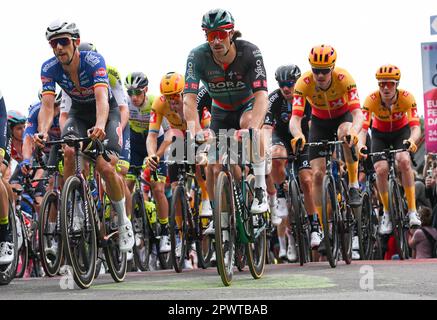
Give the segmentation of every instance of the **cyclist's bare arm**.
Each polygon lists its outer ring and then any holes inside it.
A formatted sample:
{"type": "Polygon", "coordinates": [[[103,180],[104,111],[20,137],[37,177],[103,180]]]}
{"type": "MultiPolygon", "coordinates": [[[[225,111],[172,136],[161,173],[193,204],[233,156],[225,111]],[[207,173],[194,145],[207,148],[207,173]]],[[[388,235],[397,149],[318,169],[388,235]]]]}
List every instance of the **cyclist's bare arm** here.
{"type": "Polygon", "coordinates": [[[149,131],[148,136],[147,134],[147,139],[146,143],[147,147],[147,152],[149,156],[156,155],[157,153],[157,145],[158,133],[149,131]]]}
{"type": "Polygon", "coordinates": [[[95,91],[96,103],[96,123],[95,127],[96,127],[103,130],[105,129],[109,114],[108,92],[108,89],[105,87],[96,87],[94,91],[95,91]]]}
{"type": "Polygon", "coordinates": [[[303,136],[301,124],[302,118],[303,117],[296,115],[292,115],[289,125],[290,131],[293,137],[303,136]]]}
{"type": "Polygon", "coordinates": [[[54,108],[55,96],[50,94],[47,94],[42,96],[42,103],[40,111],[38,117],[38,122],[39,126],[38,128],[38,132],[46,134],[49,130],[52,124],[52,122],[54,115],[54,108]]]}
{"type": "Polygon", "coordinates": [[[417,145],[417,143],[421,137],[421,130],[420,126],[413,126],[411,127],[410,128],[411,132],[410,135],[410,139],[414,141],[417,145]]]}
{"type": "Polygon", "coordinates": [[[189,131],[192,132],[197,133],[201,131],[201,127],[197,108],[197,104],[196,100],[197,98],[196,94],[192,93],[186,93],[188,94],[184,94],[183,101],[184,107],[184,116],[186,120],[188,128],[189,131]]]}
{"type": "Polygon", "coordinates": [[[351,111],[352,117],[353,117],[352,128],[353,132],[358,135],[361,132],[365,118],[361,108],[359,108],[351,111]]]}

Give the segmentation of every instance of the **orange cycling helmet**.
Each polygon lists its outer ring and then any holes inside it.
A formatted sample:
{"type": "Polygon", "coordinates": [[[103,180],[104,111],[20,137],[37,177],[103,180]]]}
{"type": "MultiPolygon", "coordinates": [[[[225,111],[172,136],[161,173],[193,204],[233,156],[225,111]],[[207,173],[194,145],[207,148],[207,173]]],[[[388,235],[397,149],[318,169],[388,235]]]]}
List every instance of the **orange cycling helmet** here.
{"type": "Polygon", "coordinates": [[[170,72],[168,73],[162,77],[160,84],[160,90],[161,94],[166,95],[171,95],[180,93],[183,91],[185,84],[184,76],[175,72],[170,72]]]}
{"type": "Polygon", "coordinates": [[[401,76],[401,73],[399,68],[395,66],[390,64],[386,64],[386,65],[381,66],[377,71],[375,76],[377,80],[386,79],[390,79],[394,80],[399,81],[401,76]]]}
{"type": "Polygon", "coordinates": [[[315,68],[328,68],[334,66],[337,58],[337,54],[335,50],[332,46],[321,44],[323,45],[318,45],[313,47],[309,55],[309,61],[312,67],[315,68]]]}

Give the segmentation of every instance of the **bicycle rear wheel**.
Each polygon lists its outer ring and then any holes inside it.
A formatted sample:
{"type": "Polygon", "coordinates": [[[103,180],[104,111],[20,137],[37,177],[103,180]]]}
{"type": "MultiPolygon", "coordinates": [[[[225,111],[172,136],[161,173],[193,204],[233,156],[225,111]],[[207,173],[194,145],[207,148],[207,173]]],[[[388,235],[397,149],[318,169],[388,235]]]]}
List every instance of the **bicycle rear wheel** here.
{"type": "Polygon", "coordinates": [[[132,198],[132,221],[133,229],[135,237],[135,244],[133,250],[134,261],[137,268],[141,271],[147,271],[149,268],[149,255],[151,251],[151,244],[149,232],[147,223],[148,222],[144,205],[142,198],[139,193],[140,191],[136,191],[132,198]]]}
{"type": "Polygon", "coordinates": [[[214,220],[216,252],[216,257],[217,267],[223,283],[226,287],[230,285],[233,277],[234,261],[236,237],[236,227],[233,196],[233,188],[230,180],[231,176],[222,171],[219,174],[217,181],[215,192],[214,220]]]}
{"type": "Polygon", "coordinates": [[[367,191],[363,193],[361,210],[358,210],[356,217],[359,244],[360,260],[369,260],[375,243],[371,231],[371,225],[372,221],[373,209],[371,198],[367,191]]]}
{"type": "Polygon", "coordinates": [[[346,264],[351,264],[352,260],[352,243],[354,220],[354,214],[351,207],[349,206],[349,202],[348,189],[345,180],[341,178],[341,188],[337,192],[341,197],[339,205],[339,234],[340,238],[341,248],[342,257],[346,264]]]}
{"type": "Polygon", "coordinates": [[[170,217],[170,229],[171,251],[171,257],[173,262],[173,266],[176,272],[178,273],[182,272],[187,254],[188,242],[187,244],[188,230],[188,223],[187,218],[188,212],[188,204],[185,195],[185,189],[181,186],[177,186],[173,193],[172,198],[170,217]]]}
{"type": "Polygon", "coordinates": [[[11,202],[9,202],[9,227],[12,234],[12,240],[14,245],[13,247],[14,253],[14,257],[13,261],[9,264],[5,265],[0,265],[0,285],[8,285],[15,276],[18,260],[18,246],[17,242],[18,240],[17,236],[16,217],[14,210],[12,206],[11,202]]]}
{"type": "Polygon", "coordinates": [[[95,273],[97,256],[97,243],[95,223],[90,199],[84,199],[81,182],[77,176],[72,176],[67,179],[62,192],[61,221],[61,226],[62,240],[65,246],[65,254],[72,268],[75,283],[82,289],[86,289],[90,287],[93,281],[95,273]],[[88,209],[84,206],[88,203],[88,209]]]}
{"type": "Polygon", "coordinates": [[[53,277],[57,275],[60,269],[61,263],[63,256],[63,246],[59,223],[55,222],[56,225],[54,230],[49,230],[49,215],[55,211],[57,216],[56,221],[59,221],[60,211],[59,213],[57,193],[53,192],[47,192],[44,196],[41,205],[39,221],[39,244],[40,248],[41,262],[46,274],[50,277],[53,277]],[[53,241],[56,241],[58,245],[56,255],[47,255],[46,249],[51,246],[53,241]]]}
{"type": "Polygon", "coordinates": [[[302,199],[299,186],[294,179],[290,181],[289,187],[289,191],[291,199],[291,207],[292,205],[294,215],[293,220],[295,224],[296,228],[296,245],[298,246],[297,251],[299,255],[299,260],[301,267],[305,263],[310,262],[310,256],[311,252],[310,247],[310,234],[309,232],[310,228],[307,222],[306,215],[306,211],[302,199]]]}
{"type": "Polygon", "coordinates": [[[338,233],[339,213],[337,198],[335,187],[333,180],[330,176],[325,176],[323,180],[322,207],[322,214],[324,237],[323,241],[325,245],[326,253],[327,258],[331,267],[335,269],[338,259],[339,248],[340,242],[338,233]]]}
{"type": "Polygon", "coordinates": [[[26,230],[26,226],[21,217],[16,216],[16,222],[20,223],[20,227],[21,233],[17,228],[17,239],[21,239],[21,245],[18,249],[18,259],[16,267],[15,276],[17,278],[21,278],[24,276],[25,272],[28,267],[29,263],[29,255],[30,247],[29,249],[30,244],[28,240],[28,234],[26,230]]]}
{"type": "Polygon", "coordinates": [[[398,253],[401,260],[408,259],[409,256],[407,238],[408,229],[405,228],[405,221],[406,213],[401,196],[400,188],[396,181],[392,180],[389,180],[389,206],[390,216],[392,223],[393,229],[393,233],[395,240],[398,253]]]}
{"type": "Polygon", "coordinates": [[[104,207],[109,206],[111,212],[110,216],[104,218],[104,230],[105,239],[103,249],[107,265],[112,278],[116,282],[123,282],[126,275],[127,269],[127,253],[120,251],[119,247],[118,224],[111,223],[111,219],[118,219],[117,214],[113,208],[111,203],[108,198],[104,195],[105,202],[104,207]],[[107,240],[106,238],[109,236],[107,240]]]}
{"type": "MultiPolygon", "coordinates": [[[[267,247],[266,228],[267,230],[267,216],[269,212],[254,214],[248,212],[249,219],[246,223],[250,237],[249,242],[246,246],[247,262],[250,271],[254,279],[258,279],[262,277],[265,267],[267,247]]],[[[249,211],[254,197],[254,190],[255,178],[252,174],[247,177],[246,191],[244,197],[248,200],[249,206],[245,207],[249,211]]]]}

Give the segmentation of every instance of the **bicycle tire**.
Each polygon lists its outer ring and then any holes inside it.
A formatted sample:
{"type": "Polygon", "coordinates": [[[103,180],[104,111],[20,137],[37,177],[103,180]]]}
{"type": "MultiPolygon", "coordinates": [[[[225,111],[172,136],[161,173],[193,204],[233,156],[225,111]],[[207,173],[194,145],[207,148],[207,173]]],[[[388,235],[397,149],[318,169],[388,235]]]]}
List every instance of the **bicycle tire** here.
{"type": "Polygon", "coordinates": [[[373,211],[373,207],[369,193],[365,191],[362,196],[362,205],[361,210],[358,210],[356,217],[358,236],[359,246],[360,260],[366,260],[370,259],[371,253],[373,249],[374,243],[371,226],[372,220],[373,211]]]}
{"type": "Polygon", "coordinates": [[[173,193],[171,205],[169,227],[170,225],[171,256],[174,268],[177,273],[181,273],[183,271],[185,259],[187,258],[188,242],[188,223],[187,218],[188,212],[188,204],[186,200],[185,193],[185,188],[178,185],[173,193]],[[178,223],[177,219],[177,208],[181,209],[180,224],[178,223]],[[180,252],[178,252],[178,245],[180,248],[180,252]]]}
{"type": "MultiPolygon", "coordinates": [[[[127,252],[121,252],[119,248],[119,243],[118,228],[113,227],[110,220],[115,218],[111,216],[108,218],[104,218],[103,228],[103,233],[105,236],[109,235],[113,235],[106,243],[103,249],[108,270],[111,276],[116,283],[124,281],[127,271],[127,252]]],[[[104,208],[108,205],[111,206],[111,210],[114,215],[115,211],[112,207],[112,205],[109,201],[109,203],[105,203],[104,208]]],[[[109,200],[105,194],[103,199],[109,200]]]]}
{"type": "Polygon", "coordinates": [[[10,201],[9,202],[9,225],[12,235],[12,240],[14,244],[14,257],[13,261],[9,264],[5,265],[0,265],[0,285],[6,285],[10,283],[15,277],[16,272],[16,268],[18,261],[18,247],[17,240],[16,217],[15,212],[10,201]]]}
{"type": "Polygon", "coordinates": [[[405,215],[402,213],[403,207],[399,185],[393,180],[389,180],[389,204],[390,218],[392,223],[393,229],[393,233],[398,253],[401,260],[408,259],[408,246],[406,237],[406,233],[404,229],[404,225],[403,220],[405,215]]]}
{"type": "MultiPolygon", "coordinates": [[[[258,214],[254,216],[251,212],[248,212],[249,214],[248,226],[251,239],[255,239],[255,242],[250,242],[246,244],[247,263],[252,276],[255,279],[260,279],[264,273],[265,267],[267,248],[267,240],[266,236],[267,222],[266,218],[269,213],[267,212],[258,214]],[[264,230],[256,236],[258,232],[257,228],[254,225],[254,217],[257,219],[257,224],[264,230]]],[[[255,176],[249,175],[246,179],[247,183],[245,198],[249,196],[249,206],[246,207],[249,211],[251,206],[254,195],[255,176]]]]}
{"type": "MultiPolygon", "coordinates": [[[[73,210],[75,207],[76,197],[77,193],[83,202],[82,187],[81,182],[77,176],[71,176],[66,181],[63,188],[61,198],[61,224],[62,240],[65,246],[65,254],[73,272],[73,277],[75,282],[80,288],[85,289],[90,287],[94,279],[97,257],[97,243],[95,222],[91,207],[83,209],[84,217],[80,231],[73,231],[73,220],[74,214],[73,210]],[[88,241],[87,246],[83,242],[88,241]],[[86,226],[85,222],[89,223],[86,226]]],[[[85,203],[90,204],[92,200],[88,199],[85,203]]]]}
{"type": "Polygon", "coordinates": [[[57,194],[52,191],[45,194],[42,201],[40,209],[39,226],[39,242],[41,259],[41,263],[47,276],[52,277],[56,276],[60,269],[62,260],[63,250],[63,245],[62,238],[60,230],[60,227],[57,222],[54,235],[57,239],[58,244],[58,248],[56,256],[54,260],[49,259],[46,254],[47,233],[48,222],[49,214],[52,205],[54,204],[58,215],[60,215],[59,208],[57,208],[58,204],[57,194]]]}
{"type": "Polygon", "coordinates": [[[24,275],[29,265],[29,253],[30,249],[29,246],[30,246],[28,237],[27,228],[21,217],[16,216],[16,219],[18,219],[21,226],[21,235],[22,236],[18,235],[18,229],[17,232],[17,238],[21,237],[22,239],[22,244],[17,253],[18,257],[15,274],[15,278],[23,278],[24,275]]]}
{"type": "Polygon", "coordinates": [[[234,206],[233,191],[231,179],[230,175],[222,171],[219,173],[215,190],[215,204],[213,212],[214,216],[215,237],[216,251],[216,258],[217,268],[224,286],[230,286],[233,276],[234,256],[236,237],[236,230],[234,206]],[[228,221],[222,221],[222,215],[228,219],[228,221]],[[228,252],[227,260],[225,264],[226,251],[228,252]],[[221,234],[223,230],[226,234],[221,234]]]}
{"type": "Polygon", "coordinates": [[[335,268],[338,260],[339,246],[338,223],[338,205],[335,187],[335,185],[331,176],[325,176],[323,180],[322,207],[322,214],[323,226],[324,238],[323,240],[325,245],[327,258],[331,267],[335,268]],[[331,213],[329,220],[328,218],[328,214],[331,213]]]}
{"type": "Polygon", "coordinates": [[[149,270],[149,255],[151,251],[151,247],[150,234],[148,228],[148,219],[142,199],[141,195],[138,193],[142,191],[137,190],[134,194],[132,198],[132,221],[135,238],[139,238],[142,243],[139,247],[135,242],[133,250],[133,255],[135,264],[137,268],[141,271],[145,271],[149,270]]]}
{"type": "Polygon", "coordinates": [[[346,264],[351,264],[352,260],[352,240],[353,236],[354,214],[353,209],[349,206],[349,202],[348,189],[345,180],[341,178],[341,185],[340,189],[336,192],[340,191],[341,197],[341,202],[339,206],[339,225],[340,223],[339,231],[342,257],[346,264]]]}
{"type": "Polygon", "coordinates": [[[291,201],[291,205],[293,209],[295,226],[296,226],[296,240],[297,250],[299,258],[299,262],[301,266],[310,261],[310,241],[308,236],[308,232],[305,230],[304,226],[306,219],[306,211],[302,200],[299,186],[296,180],[292,179],[289,184],[289,190],[291,201]]]}

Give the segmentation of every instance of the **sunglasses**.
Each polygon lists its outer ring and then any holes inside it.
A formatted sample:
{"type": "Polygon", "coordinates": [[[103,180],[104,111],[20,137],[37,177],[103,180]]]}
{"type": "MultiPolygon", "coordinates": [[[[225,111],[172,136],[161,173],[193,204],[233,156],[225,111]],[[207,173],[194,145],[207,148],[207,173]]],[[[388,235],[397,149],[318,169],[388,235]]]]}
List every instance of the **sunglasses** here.
{"type": "Polygon", "coordinates": [[[127,92],[129,96],[135,96],[133,95],[137,96],[142,94],[143,93],[143,89],[128,89],[127,92]]]}
{"type": "Polygon", "coordinates": [[[228,36],[230,31],[222,30],[213,30],[215,31],[208,32],[206,35],[208,42],[212,42],[216,39],[218,39],[220,41],[221,41],[225,40],[228,36]]]}
{"type": "Polygon", "coordinates": [[[312,68],[313,75],[314,74],[320,74],[325,75],[329,74],[332,70],[331,68],[312,68]]]}
{"type": "Polygon", "coordinates": [[[56,39],[50,40],[49,42],[52,48],[56,48],[59,43],[62,46],[66,46],[70,45],[71,41],[71,39],[69,38],[58,38],[56,39]]]}
{"type": "Polygon", "coordinates": [[[282,82],[278,82],[279,87],[282,88],[286,87],[290,88],[294,86],[295,84],[295,82],[291,81],[280,81],[282,82]]]}
{"type": "Polygon", "coordinates": [[[382,81],[378,82],[378,84],[380,88],[383,88],[388,87],[386,88],[391,89],[395,87],[396,86],[396,82],[394,81],[382,81]]]}
{"type": "Polygon", "coordinates": [[[167,95],[165,96],[167,100],[176,100],[180,98],[180,94],[173,94],[171,95],[167,95]]]}

